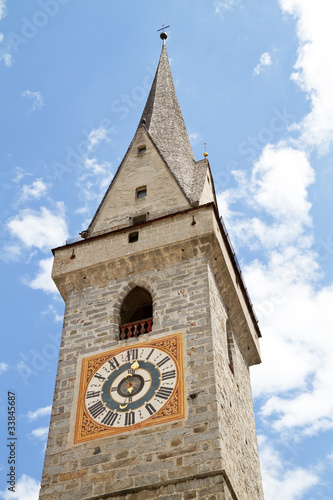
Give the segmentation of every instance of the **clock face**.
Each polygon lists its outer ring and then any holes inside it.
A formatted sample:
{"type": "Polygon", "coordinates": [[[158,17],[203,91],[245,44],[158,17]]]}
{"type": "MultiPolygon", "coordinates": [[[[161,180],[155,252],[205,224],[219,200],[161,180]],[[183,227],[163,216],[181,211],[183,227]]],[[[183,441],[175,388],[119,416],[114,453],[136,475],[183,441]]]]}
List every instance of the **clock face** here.
{"type": "Polygon", "coordinates": [[[177,382],[177,367],[172,357],[156,347],[139,347],[126,350],[114,356],[103,364],[92,377],[87,389],[85,397],[86,408],[92,419],[101,424],[111,427],[119,427],[130,426],[148,419],[162,408],[171,397],[177,382]]]}
{"type": "Polygon", "coordinates": [[[184,417],[182,349],[181,334],[177,334],[147,343],[139,343],[132,347],[119,349],[84,359],[83,364],[75,437],[75,442],[85,441],[96,437],[118,433],[145,426],[184,417]]]}

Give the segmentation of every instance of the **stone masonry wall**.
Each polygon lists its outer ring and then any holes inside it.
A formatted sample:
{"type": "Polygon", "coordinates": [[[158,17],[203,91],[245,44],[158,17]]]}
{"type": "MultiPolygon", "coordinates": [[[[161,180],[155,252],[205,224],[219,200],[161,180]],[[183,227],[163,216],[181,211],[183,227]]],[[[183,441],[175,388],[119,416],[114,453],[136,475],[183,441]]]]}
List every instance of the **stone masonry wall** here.
{"type": "Polygon", "coordinates": [[[148,220],[191,206],[145,131],[141,130],[135,137],[121,167],[113,181],[111,188],[107,193],[91,227],[91,234],[102,232],[129,225],[131,221],[129,218],[141,214],[146,214],[148,220]],[[147,190],[146,196],[142,198],[136,198],[136,189],[142,186],[146,186],[147,190]],[[146,151],[142,154],[138,154],[138,147],[146,145],[146,151]]]}
{"type": "Polygon", "coordinates": [[[223,474],[219,473],[200,478],[200,477],[191,480],[154,487],[150,489],[143,489],[142,491],[113,496],[107,496],[107,500],[146,500],[158,498],[160,500],[191,500],[195,499],[200,500],[235,500],[235,496],[231,492],[223,474]]]}
{"type": "MultiPolygon", "coordinates": [[[[207,258],[199,258],[140,273],[140,269],[133,270],[132,276],[74,291],[68,294],[51,421],[40,496],[42,500],[65,500],[106,497],[113,492],[129,489],[140,489],[148,484],[164,485],[201,474],[210,474],[221,469],[220,432],[217,411],[214,358],[211,334],[210,308],[207,258]],[[115,347],[137,343],[136,338],[119,342],[116,319],[122,300],[134,285],[144,286],[152,293],[156,322],[158,330],[154,327],[149,337],[157,337],[176,332],[184,332],[184,358],[186,401],[186,419],[172,423],[129,432],[108,438],[98,439],[74,446],[73,439],[81,361],[82,357],[109,350],[115,347]],[[187,397],[191,394],[197,395],[194,399],[187,397]]],[[[223,498],[221,483],[216,484],[216,496],[211,498],[223,498]]],[[[138,340],[148,341],[145,334],[138,340]]]]}
{"type": "Polygon", "coordinates": [[[227,331],[227,323],[228,317],[211,269],[208,274],[210,291],[211,321],[216,371],[217,397],[221,449],[222,457],[222,467],[226,472],[233,487],[240,499],[254,499],[259,500],[263,499],[263,495],[254,418],[249,370],[244,358],[237,344],[237,332],[234,332],[232,351],[234,374],[229,366],[227,331]]]}

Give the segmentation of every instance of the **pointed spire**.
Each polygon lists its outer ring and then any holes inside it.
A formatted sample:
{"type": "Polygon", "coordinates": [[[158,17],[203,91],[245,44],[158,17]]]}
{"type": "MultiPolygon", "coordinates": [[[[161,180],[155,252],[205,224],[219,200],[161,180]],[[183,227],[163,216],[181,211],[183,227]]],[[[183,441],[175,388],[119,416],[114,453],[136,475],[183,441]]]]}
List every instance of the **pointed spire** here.
{"type": "Polygon", "coordinates": [[[165,44],[165,38],[162,38],[163,44],[160,59],[152,86],[142,115],[140,124],[143,124],[150,134],[168,166],[178,181],[189,200],[191,196],[195,162],[191,145],[179,105],[174,86],[165,44]]]}

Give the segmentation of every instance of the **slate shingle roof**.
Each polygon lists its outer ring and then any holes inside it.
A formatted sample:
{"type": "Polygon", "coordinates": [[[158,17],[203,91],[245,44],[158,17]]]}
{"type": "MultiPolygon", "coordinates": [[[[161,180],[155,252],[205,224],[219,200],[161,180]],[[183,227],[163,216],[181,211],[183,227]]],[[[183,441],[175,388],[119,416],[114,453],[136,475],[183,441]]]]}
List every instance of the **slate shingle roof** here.
{"type": "Polygon", "coordinates": [[[200,199],[202,193],[209,164],[207,159],[195,161],[191,145],[178,101],[174,86],[165,44],[163,43],[161,55],[152,86],[136,133],[127,151],[88,228],[86,233],[90,232],[100,212],[106,198],[129,151],[136,135],[141,127],[145,128],[168,168],[186,197],[191,204],[196,204],[200,199]]]}
{"type": "Polygon", "coordinates": [[[174,86],[165,44],[163,44],[161,55],[153,83],[142,115],[139,127],[143,124],[151,136],[167,165],[178,182],[184,193],[190,202],[194,202],[198,200],[202,191],[208,162],[205,162],[206,170],[204,164],[200,161],[200,168],[196,166],[191,145],[178,101],[174,86]]]}

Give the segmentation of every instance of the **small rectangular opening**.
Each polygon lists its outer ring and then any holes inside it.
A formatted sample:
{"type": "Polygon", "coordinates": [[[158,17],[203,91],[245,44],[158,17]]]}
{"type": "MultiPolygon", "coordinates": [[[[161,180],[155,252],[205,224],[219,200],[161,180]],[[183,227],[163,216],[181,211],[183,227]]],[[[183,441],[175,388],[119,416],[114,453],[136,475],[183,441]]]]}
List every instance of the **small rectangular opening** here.
{"type": "Polygon", "coordinates": [[[136,197],[137,199],[145,197],[147,194],[147,188],[146,186],[142,186],[136,189],[136,197]]]}
{"type": "Polygon", "coordinates": [[[139,224],[145,222],[146,222],[146,214],[143,214],[133,217],[133,225],[139,224]]]}
{"type": "Polygon", "coordinates": [[[138,154],[142,154],[146,152],[146,146],[144,145],[140,146],[138,148],[138,154]]]}
{"type": "Polygon", "coordinates": [[[138,231],[134,232],[133,232],[129,234],[129,238],[128,239],[129,243],[132,243],[138,241],[139,235],[138,231]]]}

